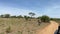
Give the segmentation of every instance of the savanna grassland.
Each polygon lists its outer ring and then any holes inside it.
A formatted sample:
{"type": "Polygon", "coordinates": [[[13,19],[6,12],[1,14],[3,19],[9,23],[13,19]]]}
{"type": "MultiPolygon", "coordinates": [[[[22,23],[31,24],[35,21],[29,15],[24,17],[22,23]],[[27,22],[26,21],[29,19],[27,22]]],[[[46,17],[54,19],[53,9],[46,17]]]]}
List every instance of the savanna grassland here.
{"type": "Polygon", "coordinates": [[[38,25],[38,21],[37,20],[39,19],[35,19],[27,20],[27,21],[23,18],[0,18],[0,34],[36,34],[36,30],[39,29],[41,29],[47,26],[49,23],[40,23],[40,25],[38,25]]]}

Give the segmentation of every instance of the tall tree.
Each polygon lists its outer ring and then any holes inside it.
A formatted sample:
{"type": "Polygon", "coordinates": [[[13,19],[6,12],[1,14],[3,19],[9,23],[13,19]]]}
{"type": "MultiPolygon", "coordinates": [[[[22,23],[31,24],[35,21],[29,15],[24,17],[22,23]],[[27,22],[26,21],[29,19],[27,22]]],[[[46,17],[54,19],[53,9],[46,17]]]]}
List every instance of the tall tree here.
{"type": "Polygon", "coordinates": [[[35,14],[36,13],[30,12],[29,11],[29,15],[31,16],[31,19],[35,14]]]}

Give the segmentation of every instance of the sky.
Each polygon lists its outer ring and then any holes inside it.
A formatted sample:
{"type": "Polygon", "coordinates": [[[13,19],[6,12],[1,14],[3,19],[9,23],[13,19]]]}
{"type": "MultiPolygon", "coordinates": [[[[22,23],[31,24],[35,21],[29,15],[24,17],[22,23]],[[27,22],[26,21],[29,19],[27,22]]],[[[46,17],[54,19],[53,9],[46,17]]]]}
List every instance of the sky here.
{"type": "Polygon", "coordinates": [[[60,18],[60,0],[0,0],[0,16],[1,14],[5,14],[18,15],[28,15],[29,12],[32,12],[36,14],[35,16],[38,17],[38,16],[47,15],[50,17],[56,18],[60,18]]]}

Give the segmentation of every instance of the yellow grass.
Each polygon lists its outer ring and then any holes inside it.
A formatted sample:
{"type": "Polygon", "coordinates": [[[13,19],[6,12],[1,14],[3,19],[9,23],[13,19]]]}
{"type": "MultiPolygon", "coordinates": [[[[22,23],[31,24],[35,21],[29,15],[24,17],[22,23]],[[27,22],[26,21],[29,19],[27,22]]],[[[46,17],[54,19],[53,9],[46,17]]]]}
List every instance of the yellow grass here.
{"type": "Polygon", "coordinates": [[[18,19],[20,18],[0,18],[0,34],[7,34],[6,31],[6,27],[7,29],[10,25],[11,29],[11,32],[8,34],[35,34],[37,32],[34,30],[40,29],[41,27],[41,29],[49,24],[50,23],[41,23],[41,25],[39,27],[37,20],[38,19],[32,19],[30,22],[29,20],[27,21],[23,18],[18,19]]]}

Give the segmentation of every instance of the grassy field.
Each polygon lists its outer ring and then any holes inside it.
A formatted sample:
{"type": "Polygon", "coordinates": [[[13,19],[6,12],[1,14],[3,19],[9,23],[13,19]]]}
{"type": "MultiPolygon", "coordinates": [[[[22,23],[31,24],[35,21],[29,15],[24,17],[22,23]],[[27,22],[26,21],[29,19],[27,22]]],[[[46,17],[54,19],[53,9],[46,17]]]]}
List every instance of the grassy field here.
{"type": "Polygon", "coordinates": [[[0,34],[35,34],[37,29],[41,29],[47,26],[49,23],[41,23],[39,27],[37,20],[38,19],[33,19],[30,21],[26,21],[26,20],[22,18],[18,19],[20,18],[0,18],[0,34]],[[9,29],[9,27],[10,27],[10,28],[9,29]],[[8,31],[10,32],[7,32],[8,31]]]}

